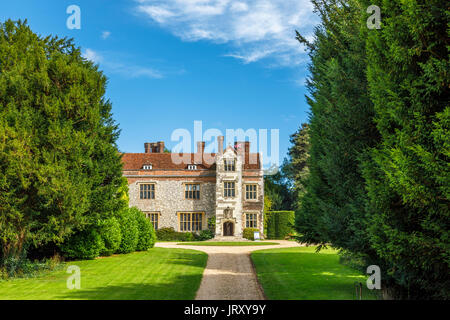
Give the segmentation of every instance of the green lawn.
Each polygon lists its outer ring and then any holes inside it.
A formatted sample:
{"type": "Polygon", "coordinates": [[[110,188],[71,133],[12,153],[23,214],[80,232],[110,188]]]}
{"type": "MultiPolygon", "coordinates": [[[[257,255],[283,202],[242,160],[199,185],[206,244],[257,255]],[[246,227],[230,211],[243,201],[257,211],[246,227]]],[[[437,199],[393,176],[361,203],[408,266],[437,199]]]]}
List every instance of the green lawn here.
{"type": "Polygon", "coordinates": [[[248,246],[269,245],[277,245],[280,243],[270,242],[258,242],[254,241],[242,242],[232,242],[220,241],[216,242],[208,241],[201,241],[197,242],[185,242],[177,243],[177,245],[181,245],[200,246],[248,246]]]}
{"type": "Polygon", "coordinates": [[[366,282],[367,277],[352,269],[339,263],[339,257],[336,251],[331,249],[323,250],[318,253],[315,252],[316,247],[301,247],[297,248],[273,249],[260,250],[253,252],[251,256],[255,266],[259,280],[268,299],[279,300],[348,300],[355,299],[355,282],[363,282],[363,299],[375,299],[374,293],[367,289],[366,282]]]}
{"type": "Polygon", "coordinates": [[[69,275],[66,267],[59,271],[54,271],[35,278],[0,281],[0,299],[93,299],[97,300],[112,299],[159,299],[164,300],[187,299],[194,299],[201,280],[203,271],[207,260],[207,255],[199,251],[180,249],[153,248],[146,252],[139,252],[102,258],[94,260],[76,261],[67,262],[66,265],[78,265],[81,270],[81,289],[67,290],[66,282],[69,275]]]}

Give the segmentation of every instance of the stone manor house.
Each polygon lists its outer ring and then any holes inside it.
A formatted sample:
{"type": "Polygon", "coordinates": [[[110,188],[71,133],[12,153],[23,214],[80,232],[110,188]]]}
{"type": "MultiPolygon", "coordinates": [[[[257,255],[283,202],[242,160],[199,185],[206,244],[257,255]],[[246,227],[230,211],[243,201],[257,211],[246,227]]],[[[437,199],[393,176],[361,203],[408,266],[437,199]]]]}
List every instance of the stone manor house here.
{"type": "Polygon", "coordinates": [[[244,228],[258,228],[263,236],[264,179],[260,156],[258,153],[250,153],[250,142],[237,142],[234,146],[229,146],[224,150],[224,136],[217,137],[218,153],[204,153],[205,142],[197,142],[197,152],[176,154],[164,153],[164,142],[145,143],[145,153],[124,153],[122,160],[124,164],[123,175],[127,178],[129,186],[129,204],[142,210],[152,222],[155,228],[173,227],[177,232],[198,232],[208,228],[208,221],[215,216],[216,225],[215,230],[216,238],[227,237],[233,237],[240,238],[244,228]]]}

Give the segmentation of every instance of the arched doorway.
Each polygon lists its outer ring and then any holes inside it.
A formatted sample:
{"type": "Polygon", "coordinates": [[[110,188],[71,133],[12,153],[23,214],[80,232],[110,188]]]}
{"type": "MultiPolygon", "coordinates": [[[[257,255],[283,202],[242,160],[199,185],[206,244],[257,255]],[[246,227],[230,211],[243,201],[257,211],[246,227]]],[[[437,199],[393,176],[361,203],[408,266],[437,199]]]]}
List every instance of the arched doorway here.
{"type": "Polygon", "coordinates": [[[226,236],[233,236],[234,234],[234,224],[232,222],[228,221],[229,222],[224,222],[223,227],[223,235],[226,236]]]}

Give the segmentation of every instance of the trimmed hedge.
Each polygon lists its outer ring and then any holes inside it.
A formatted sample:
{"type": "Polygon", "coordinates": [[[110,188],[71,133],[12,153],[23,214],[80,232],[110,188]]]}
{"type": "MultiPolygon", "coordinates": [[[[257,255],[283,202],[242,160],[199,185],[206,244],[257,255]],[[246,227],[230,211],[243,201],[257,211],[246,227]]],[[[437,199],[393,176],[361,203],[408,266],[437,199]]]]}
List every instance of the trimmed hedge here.
{"type": "Polygon", "coordinates": [[[137,208],[124,208],[119,214],[119,220],[122,236],[122,240],[118,249],[116,253],[129,253],[135,251],[137,247],[139,234],[138,223],[136,219],[136,212],[137,208]]]}
{"type": "MultiPolygon", "coordinates": [[[[88,226],[86,230],[80,231],[74,234],[67,239],[60,246],[61,251],[66,258],[75,259],[93,259],[99,256],[108,256],[114,253],[128,253],[136,251],[145,251],[153,247],[156,241],[156,235],[150,220],[146,218],[144,213],[135,207],[130,208],[124,208],[115,215],[100,221],[95,225],[88,226]]],[[[192,241],[192,235],[186,239],[192,241]]]]}
{"type": "Polygon", "coordinates": [[[254,232],[259,232],[259,229],[255,228],[244,228],[243,231],[243,238],[250,240],[254,240],[254,232]]]}
{"type": "Polygon", "coordinates": [[[277,239],[282,240],[289,236],[289,234],[294,233],[294,227],[295,215],[294,211],[270,211],[265,213],[264,223],[266,238],[269,239],[277,239]]]}
{"type": "Polygon", "coordinates": [[[61,250],[65,257],[72,259],[93,259],[99,256],[100,252],[104,246],[102,238],[99,232],[94,228],[78,232],[71,236],[60,246],[61,250]]]}
{"type": "Polygon", "coordinates": [[[156,236],[155,231],[152,224],[149,219],[145,217],[145,215],[140,210],[136,209],[131,211],[135,216],[135,218],[138,224],[138,242],[136,247],[136,251],[146,251],[154,246],[156,240],[156,236]]]}
{"type": "Polygon", "coordinates": [[[156,236],[159,241],[191,241],[195,240],[195,236],[193,233],[189,232],[177,232],[171,227],[166,227],[168,228],[163,228],[156,230],[156,236]]]}
{"type": "Polygon", "coordinates": [[[100,233],[103,240],[104,245],[100,251],[100,256],[109,256],[116,252],[119,249],[122,238],[122,234],[119,221],[115,217],[110,217],[100,223],[100,233]]]}

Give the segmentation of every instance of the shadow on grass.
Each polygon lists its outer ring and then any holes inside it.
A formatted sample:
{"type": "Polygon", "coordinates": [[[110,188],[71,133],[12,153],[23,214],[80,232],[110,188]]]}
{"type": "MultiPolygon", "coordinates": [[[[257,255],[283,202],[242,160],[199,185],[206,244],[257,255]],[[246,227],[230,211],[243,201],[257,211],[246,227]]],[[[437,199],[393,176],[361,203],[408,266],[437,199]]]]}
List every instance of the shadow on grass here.
{"type": "Polygon", "coordinates": [[[158,283],[126,283],[95,287],[86,289],[72,290],[67,289],[67,293],[56,298],[61,299],[90,300],[193,300],[200,284],[201,276],[195,275],[189,275],[187,276],[178,276],[170,281],[158,283]]]}
{"type": "Polygon", "coordinates": [[[296,249],[291,250],[284,249],[280,252],[269,250],[257,251],[253,252],[252,256],[257,272],[258,278],[266,293],[269,299],[283,299],[292,300],[299,299],[348,300],[357,299],[356,290],[356,285],[362,284],[362,295],[363,299],[377,299],[377,294],[367,288],[366,283],[367,275],[362,274],[358,271],[339,263],[339,258],[337,254],[332,252],[326,252],[316,253],[307,249],[296,249]],[[300,250],[309,250],[303,252],[300,250]]]}
{"type": "Polygon", "coordinates": [[[189,300],[194,299],[200,284],[207,259],[206,254],[204,259],[199,258],[199,254],[184,253],[180,250],[175,256],[171,255],[163,258],[154,265],[155,272],[148,268],[142,270],[142,274],[140,274],[140,268],[135,265],[131,266],[125,266],[121,269],[122,273],[135,275],[135,281],[124,280],[119,277],[110,279],[106,281],[100,277],[97,286],[95,279],[99,275],[92,274],[82,275],[81,282],[81,289],[67,290],[64,294],[57,297],[58,299],[119,300],[189,300]],[[177,272],[184,267],[190,267],[186,273],[194,273],[196,274],[181,274],[175,275],[165,273],[169,269],[177,272]],[[83,283],[87,283],[85,288],[83,288],[83,283]],[[169,265],[176,265],[172,269],[169,265]],[[200,270],[195,273],[195,268],[200,270]],[[86,280],[87,277],[91,277],[91,279],[86,280]]]}

